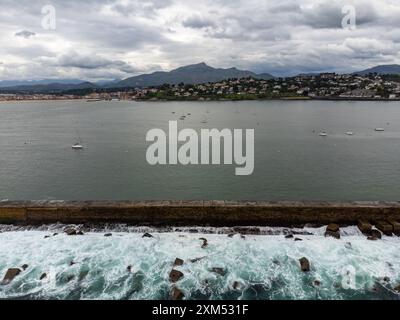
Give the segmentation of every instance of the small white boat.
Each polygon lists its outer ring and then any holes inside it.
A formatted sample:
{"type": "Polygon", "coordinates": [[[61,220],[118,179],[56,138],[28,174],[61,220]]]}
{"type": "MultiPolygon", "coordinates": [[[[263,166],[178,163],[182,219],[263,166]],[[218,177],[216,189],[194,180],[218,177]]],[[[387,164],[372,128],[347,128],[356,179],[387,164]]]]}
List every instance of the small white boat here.
{"type": "Polygon", "coordinates": [[[83,145],[79,144],[81,143],[77,143],[73,145],[72,148],[72,149],[77,150],[82,150],[84,148],[83,145]]]}
{"type": "Polygon", "coordinates": [[[322,132],[318,134],[320,135],[318,136],[322,137],[326,137],[329,135],[325,132],[322,132]]]}
{"type": "Polygon", "coordinates": [[[377,132],[382,132],[386,130],[383,128],[375,128],[376,133],[377,132]]]}
{"type": "Polygon", "coordinates": [[[355,134],[353,132],[349,131],[345,133],[347,134],[345,135],[352,136],[355,134]]]}

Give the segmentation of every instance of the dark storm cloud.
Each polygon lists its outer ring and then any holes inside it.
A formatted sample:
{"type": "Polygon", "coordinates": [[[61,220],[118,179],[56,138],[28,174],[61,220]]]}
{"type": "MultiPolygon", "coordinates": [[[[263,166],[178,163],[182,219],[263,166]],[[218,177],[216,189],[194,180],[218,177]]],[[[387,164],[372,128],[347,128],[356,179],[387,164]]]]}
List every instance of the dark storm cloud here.
{"type": "Polygon", "coordinates": [[[194,15],[186,19],[182,22],[183,26],[188,28],[199,29],[216,26],[212,20],[208,19],[205,18],[198,15],[194,15]]]}
{"type": "Polygon", "coordinates": [[[34,34],[36,33],[29,31],[25,30],[23,31],[22,31],[15,33],[15,36],[18,37],[22,37],[27,39],[37,34],[34,34]]]}
{"type": "Polygon", "coordinates": [[[128,73],[132,73],[137,71],[137,69],[123,61],[119,60],[114,60],[108,59],[94,55],[81,55],[73,51],[66,54],[60,56],[56,61],[56,65],[63,67],[70,67],[84,69],[90,69],[107,68],[105,67],[117,69],[128,73]]]}

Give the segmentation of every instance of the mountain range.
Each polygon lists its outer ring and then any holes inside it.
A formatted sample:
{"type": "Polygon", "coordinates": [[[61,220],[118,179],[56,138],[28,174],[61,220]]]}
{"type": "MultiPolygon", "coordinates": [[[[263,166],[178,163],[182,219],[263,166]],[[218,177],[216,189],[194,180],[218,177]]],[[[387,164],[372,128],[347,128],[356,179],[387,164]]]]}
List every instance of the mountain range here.
{"type": "MultiPolygon", "coordinates": [[[[106,83],[106,82],[91,83],[75,79],[65,80],[50,80],[52,79],[25,81],[0,81],[0,92],[18,92],[41,93],[57,93],[72,90],[88,89],[105,88],[129,88],[159,86],[165,84],[177,84],[181,83],[190,84],[196,84],[222,81],[227,79],[252,77],[258,79],[263,79],[267,80],[275,78],[273,75],[266,73],[258,74],[250,71],[233,68],[224,69],[220,68],[214,68],[203,62],[178,68],[169,72],[157,72],[135,76],[122,80],[118,80],[106,83]]],[[[381,65],[354,73],[354,74],[365,75],[370,73],[387,74],[400,74],[400,65],[394,64],[392,65],[381,65]]]]}
{"type": "Polygon", "coordinates": [[[181,83],[190,84],[197,84],[211,82],[216,82],[232,78],[242,78],[251,77],[268,80],[275,77],[270,74],[265,73],[263,74],[257,74],[250,71],[240,70],[236,68],[223,69],[211,67],[204,63],[198,63],[200,64],[189,65],[167,72],[157,72],[150,74],[141,75],[129,78],[122,81],[117,84],[118,87],[140,87],[157,86],[165,84],[177,84],[181,83]]]}
{"type": "Polygon", "coordinates": [[[382,65],[376,66],[372,68],[367,69],[362,71],[356,72],[353,74],[366,75],[370,73],[387,74],[400,74],[400,65],[396,64],[391,64],[393,65],[382,65]]]}

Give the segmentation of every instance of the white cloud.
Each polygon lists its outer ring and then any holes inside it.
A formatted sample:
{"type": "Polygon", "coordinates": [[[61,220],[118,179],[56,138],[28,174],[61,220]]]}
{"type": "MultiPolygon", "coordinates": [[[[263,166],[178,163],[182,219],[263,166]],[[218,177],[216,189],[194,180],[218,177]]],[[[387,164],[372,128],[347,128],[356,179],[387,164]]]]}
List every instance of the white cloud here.
{"type": "Polygon", "coordinates": [[[90,0],[51,0],[57,11],[57,30],[45,30],[41,28],[41,4],[27,0],[0,0],[0,52],[3,64],[0,69],[0,79],[38,78],[49,77],[81,77],[86,80],[92,80],[117,77],[122,78],[143,72],[174,68],[182,65],[204,61],[218,67],[237,67],[284,75],[294,74],[298,72],[329,71],[352,71],[382,63],[399,63],[400,23],[400,2],[396,0],[283,0],[262,1],[258,0],[90,0]],[[351,4],[357,9],[357,29],[353,31],[341,29],[342,6],[351,4]]]}

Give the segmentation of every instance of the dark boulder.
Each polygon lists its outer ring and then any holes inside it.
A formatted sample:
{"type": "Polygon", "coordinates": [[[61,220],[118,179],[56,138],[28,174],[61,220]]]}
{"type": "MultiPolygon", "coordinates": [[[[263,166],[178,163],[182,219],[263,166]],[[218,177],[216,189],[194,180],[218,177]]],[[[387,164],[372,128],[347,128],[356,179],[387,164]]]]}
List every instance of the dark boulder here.
{"type": "Polygon", "coordinates": [[[400,293],[400,285],[399,285],[395,287],[394,286],[394,290],[399,293],[400,293]]]}
{"type": "Polygon", "coordinates": [[[208,247],[208,240],[204,238],[200,238],[199,240],[203,241],[203,243],[201,247],[201,248],[206,249],[204,248],[208,247]]]}
{"type": "Polygon", "coordinates": [[[181,290],[174,286],[172,289],[171,294],[171,300],[175,301],[179,301],[184,299],[185,295],[184,294],[181,290]]]}
{"type": "Polygon", "coordinates": [[[106,237],[112,237],[112,233],[107,233],[103,236],[106,237]]]}
{"type": "Polygon", "coordinates": [[[237,233],[244,235],[259,235],[260,233],[260,229],[256,227],[236,227],[232,229],[237,233]]]}
{"type": "Polygon", "coordinates": [[[381,220],[382,221],[377,221],[376,224],[377,229],[378,229],[384,234],[388,236],[392,236],[394,229],[393,231],[393,226],[389,223],[385,221],[381,220]]]}
{"type": "Polygon", "coordinates": [[[67,228],[64,230],[64,234],[65,232],[68,236],[72,236],[77,235],[77,231],[73,228],[67,228]]]}
{"type": "Polygon", "coordinates": [[[218,274],[222,276],[224,276],[228,273],[227,272],[225,269],[221,268],[213,268],[210,270],[214,273],[218,274]]]}
{"type": "Polygon", "coordinates": [[[27,270],[29,266],[28,264],[23,264],[25,265],[21,265],[23,266],[21,267],[23,271],[27,270]]]}
{"type": "Polygon", "coordinates": [[[132,267],[130,264],[127,268],[128,273],[129,272],[132,272],[132,267]]]}
{"type": "Polygon", "coordinates": [[[297,238],[294,239],[295,242],[302,241],[303,241],[303,239],[297,238]]]}
{"type": "Polygon", "coordinates": [[[332,223],[328,225],[326,230],[332,232],[338,232],[340,229],[339,225],[337,224],[332,223]]]}
{"type": "Polygon", "coordinates": [[[299,260],[301,269],[304,272],[309,272],[311,268],[310,267],[310,263],[308,259],[304,257],[299,260]]]}
{"type": "Polygon", "coordinates": [[[47,278],[47,274],[45,273],[44,273],[40,276],[40,280],[45,280],[43,279],[47,278]]]}
{"type": "Polygon", "coordinates": [[[373,229],[372,231],[371,229],[370,236],[377,239],[381,239],[382,238],[382,234],[379,230],[373,229]]]}
{"type": "Polygon", "coordinates": [[[288,234],[290,235],[286,235],[285,238],[288,239],[293,239],[294,237],[294,235],[292,234],[288,234]]]}
{"type": "Polygon", "coordinates": [[[325,234],[325,237],[333,237],[337,239],[340,239],[340,232],[339,225],[335,224],[329,224],[327,227],[325,234]]]}
{"type": "Polygon", "coordinates": [[[184,264],[184,260],[177,258],[176,259],[174,263],[174,266],[182,266],[184,264]]]}
{"type": "Polygon", "coordinates": [[[144,238],[153,238],[153,236],[151,235],[152,234],[146,233],[141,237],[144,238]]]}
{"type": "Polygon", "coordinates": [[[400,223],[396,221],[390,220],[391,221],[387,221],[393,226],[393,231],[396,236],[400,236],[400,223]]]}
{"type": "Polygon", "coordinates": [[[169,280],[174,283],[178,282],[180,279],[184,277],[184,274],[181,272],[177,270],[173,269],[170,274],[169,276],[169,280]]]}
{"type": "Polygon", "coordinates": [[[1,285],[6,285],[12,282],[16,276],[17,277],[21,272],[22,271],[18,268],[11,268],[9,269],[8,269],[1,283],[1,285]]]}
{"type": "Polygon", "coordinates": [[[317,280],[314,280],[313,285],[316,287],[322,286],[320,285],[322,284],[321,281],[317,280]]]}
{"type": "Polygon", "coordinates": [[[191,259],[190,261],[191,263],[195,263],[200,261],[206,258],[204,257],[200,257],[202,258],[191,259]]]}
{"type": "Polygon", "coordinates": [[[242,282],[236,281],[232,284],[232,288],[235,290],[240,291],[244,290],[245,286],[242,282]]]}
{"type": "Polygon", "coordinates": [[[359,221],[358,222],[358,227],[360,231],[364,234],[369,235],[371,233],[372,229],[372,225],[369,222],[361,220],[359,221]]]}

